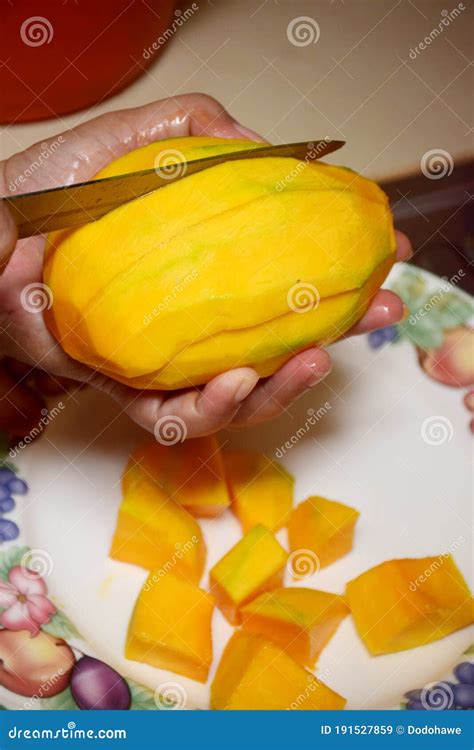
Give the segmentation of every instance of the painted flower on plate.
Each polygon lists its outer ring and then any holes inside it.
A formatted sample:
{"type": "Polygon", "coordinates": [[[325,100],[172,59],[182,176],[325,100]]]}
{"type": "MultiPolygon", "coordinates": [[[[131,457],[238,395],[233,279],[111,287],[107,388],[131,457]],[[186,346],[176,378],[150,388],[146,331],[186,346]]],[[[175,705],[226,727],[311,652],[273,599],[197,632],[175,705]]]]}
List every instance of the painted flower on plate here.
{"type": "Polygon", "coordinates": [[[40,575],[21,566],[17,565],[11,568],[8,575],[8,582],[0,581],[0,606],[3,610],[0,615],[0,625],[9,630],[27,630],[33,635],[39,632],[40,626],[47,623],[55,612],[56,608],[46,596],[47,590],[46,584],[40,575]]]}

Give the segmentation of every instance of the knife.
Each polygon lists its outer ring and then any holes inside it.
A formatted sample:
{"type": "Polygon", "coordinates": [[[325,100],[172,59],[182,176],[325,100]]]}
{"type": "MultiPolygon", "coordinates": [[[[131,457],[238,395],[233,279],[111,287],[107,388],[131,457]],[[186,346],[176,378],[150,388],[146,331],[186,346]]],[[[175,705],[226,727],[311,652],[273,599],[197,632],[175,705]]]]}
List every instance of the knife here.
{"type": "Polygon", "coordinates": [[[18,238],[23,238],[94,221],[119,206],[178,180],[214,166],[230,161],[268,157],[291,157],[309,163],[341,148],[345,141],[320,140],[254,148],[232,152],[185,162],[174,163],[147,170],[13,196],[3,197],[0,202],[7,204],[18,228],[18,238]]]}

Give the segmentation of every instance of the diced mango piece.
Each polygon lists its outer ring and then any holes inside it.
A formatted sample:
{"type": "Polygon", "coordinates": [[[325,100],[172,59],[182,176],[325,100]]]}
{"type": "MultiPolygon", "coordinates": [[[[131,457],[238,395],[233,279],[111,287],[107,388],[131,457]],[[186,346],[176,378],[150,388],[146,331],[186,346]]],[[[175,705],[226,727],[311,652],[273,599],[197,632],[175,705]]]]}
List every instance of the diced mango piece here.
{"type": "Polygon", "coordinates": [[[232,509],[242,525],[244,533],[257,524],[262,524],[274,532],[287,524],[292,509],[294,479],[283,467],[263,454],[242,451],[223,453],[224,466],[232,500],[232,509]]]}
{"type": "Polygon", "coordinates": [[[314,553],[321,568],[327,566],[346,554],[352,549],[355,524],[360,514],[357,510],[341,503],[316,496],[312,496],[298,505],[292,514],[288,527],[289,544],[292,551],[301,550],[309,550],[314,553]]]}
{"type": "Polygon", "coordinates": [[[163,490],[195,516],[209,517],[217,515],[230,506],[230,501],[219,444],[214,435],[187,440],[173,445],[164,445],[154,440],[140,445],[131,455],[131,463],[138,463],[151,480],[155,481],[163,490]]]}
{"type": "Polygon", "coordinates": [[[212,595],[170,573],[162,576],[151,572],[138,597],[129,626],[126,643],[125,654],[126,658],[183,675],[200,682],[206,682],[212,658],[211,619],[214,606],[214,600],[212,595]]]}
{"type": "Polygon", "coordinates": [[[473,599],[466,583],[451,556],[443,554],[436,557],[390,560],[369,569],[347,584],[346,592],[349,605],[359,634],[371,654],[376,655],[400,651],[428,644],[472,623],[474,619],[473,599]]]}
{"type": "Polygon", "coordinates": [[[314,667],[318,656],[349,612],[349,607],[342,596],[308,588],[296,588],[280,588],[262,594],[242,608],[242,623],[245,630],[262,634],[277,644],[299,663],[310,668],[314,667]]]}
{"type": "Polygon", "coordinates": [[[281,586],[283,581],[283,570],[287,560],[287,553],[268,529],[261,524],[252,528],[212,569],[210,573],[211,589],[216,597],[217,605],[231,624],[239,624],[241,620],[240,607],[264,591],[281,586]]]}
{"type": "Polygon", "coordinates": [[[198,583],[202,575],[206,557],[206,547],[199,524],[185,509],[167,496],[159,486],[149,481],[139,466],[135,465],[128,469],[124,483],[125,493],[119,510],[116,527],[112,541],[110,555],[114,559],[138,565],[148,570],[160,568],[164,573],[170,570],[193,583],[198,583]]]}
{"type": "Polygon", "coordinates": [[[261,635],[241,631],[234,634],[229,641],[224,651],[211,687],[211,707],[215,709],[238,710],[327,710],[344,708],[346,700],[327,686],[298,664],[280,648],[261,635]]]}

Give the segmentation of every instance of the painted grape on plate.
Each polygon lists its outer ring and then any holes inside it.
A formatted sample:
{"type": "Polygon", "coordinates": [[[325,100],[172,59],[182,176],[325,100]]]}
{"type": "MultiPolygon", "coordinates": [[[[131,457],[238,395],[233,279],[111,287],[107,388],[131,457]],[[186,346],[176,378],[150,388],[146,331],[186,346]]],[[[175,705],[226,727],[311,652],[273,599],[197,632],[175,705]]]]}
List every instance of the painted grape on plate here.
{"type": "Polygon", "coordinates": [[[458,682],[448,681],[439,682],[421,689],[410,690],[405,695],[406,700],[405,709],[410,710],[474,710],[474,662],[465,661],[459,664],[454,668],[453,673],[458,682]]]}
{"type": "Polygon", "coordinates": [[[11,467],[0,465],[0,543],[11,541],[16,539],[19,535],[19,529],[17,524],[13,521],[2,516],[15,508],[15,501],[12,496],[15,495],[25,495],[28,490],[28,486],[26,482],[17,476],[11,467]]]}
{"type": "Polygon", "coordinates": [[[76,662],[71,675],[70,687],[72,695],[80,709],[87,710],[126,710],[130,708],[131,702],[131,692],[127,683],[116,670],[99,660],[89,656],[84,656],[76,662]]]}

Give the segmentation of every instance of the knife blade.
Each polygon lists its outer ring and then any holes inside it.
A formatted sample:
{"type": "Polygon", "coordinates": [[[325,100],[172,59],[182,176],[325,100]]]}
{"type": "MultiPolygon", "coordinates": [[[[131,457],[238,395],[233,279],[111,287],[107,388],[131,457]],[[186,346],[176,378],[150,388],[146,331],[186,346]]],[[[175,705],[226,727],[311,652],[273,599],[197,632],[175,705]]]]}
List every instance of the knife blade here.
{"type": "Polygon", "coordinates": [[[278,145],[273,145],[241,150],[185,162],[178,162],[142,171],[18,195],[2,197],[1,201],[7,204],[17,225],[19,239],[94,221],[123,204],[138,198],[178,180],[208,168],[230,161],[270,157],[290,157],[310,163],[342,147],[345,141],[320,140],[278,145]]]}

